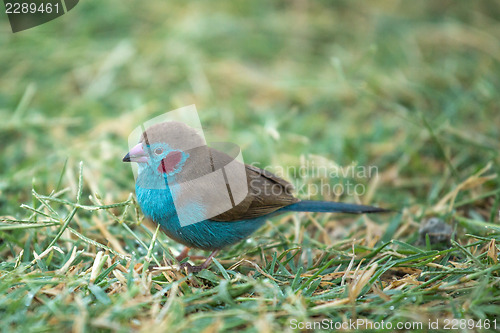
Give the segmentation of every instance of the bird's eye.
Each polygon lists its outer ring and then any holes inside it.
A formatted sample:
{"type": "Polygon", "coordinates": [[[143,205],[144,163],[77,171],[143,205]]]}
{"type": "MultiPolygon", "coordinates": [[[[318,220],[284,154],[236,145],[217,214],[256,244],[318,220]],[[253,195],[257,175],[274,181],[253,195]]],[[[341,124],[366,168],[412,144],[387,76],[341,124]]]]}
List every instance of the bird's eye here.
{"type": "Polygon", "coordinates": [[[154,151],[155,154],[157,155],[161,155],[163,152],[163,148],[156,148],[154,151]]]}

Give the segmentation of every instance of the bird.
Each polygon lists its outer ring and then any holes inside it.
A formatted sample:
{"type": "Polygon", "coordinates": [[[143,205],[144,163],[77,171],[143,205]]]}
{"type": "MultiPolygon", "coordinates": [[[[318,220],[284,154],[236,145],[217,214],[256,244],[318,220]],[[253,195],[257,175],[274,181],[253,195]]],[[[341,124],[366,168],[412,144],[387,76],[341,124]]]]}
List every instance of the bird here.
{"type": "Polygon", "coordinates": [[[207,145],[200,131],[180,121],[166,121],[149,126],[142,134],[138,143],[123,157],[122,162],[134,162],[138,164],[135,188],[137,201],[145,217],[160,225],[161,230],[170,238],[186,246],[176,259],[180,262],[187,257],[191,248],[212,251],[201,265],[193,266],[186,261],[180,265],[189,272],[198,272],[209,267],[220,250],[246,239],[264,224],[267,219],[277,215],[292,212],[345,213],[355,214],[388,212],[386,209],[370,206],[328,201],[301,200],[294,196],[292,184],[266,170],[236,160],[234,155],[207,145]],[[225,181],[221,184],[214,184],[212,175],[222,170],[225,181]],[[228,183],[228,178],[234,178],[239,173],[243,181],[228,183]],[[225,208],[221,198],[231,198],[231,205],[225,208]],[[226,170],[230,164],[234,169],[226,170]]]}

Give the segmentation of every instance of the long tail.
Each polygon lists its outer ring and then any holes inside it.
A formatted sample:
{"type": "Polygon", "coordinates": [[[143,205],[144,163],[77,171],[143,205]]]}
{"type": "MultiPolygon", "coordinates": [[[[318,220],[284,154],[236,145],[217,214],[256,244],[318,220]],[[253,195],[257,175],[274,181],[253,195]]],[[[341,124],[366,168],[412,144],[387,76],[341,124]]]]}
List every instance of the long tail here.
{"type": "Polygon", "coordinates": [[[334,212],[343,213],[355,214],[368,213],[376,213],[389,212],[390,210],[375,207],[371,206],[351,204],[337,202],[327,201],[321,201],[304,200],[279,209],[282,211],[312,212],[319,212],[330,213],[334,212]]]}

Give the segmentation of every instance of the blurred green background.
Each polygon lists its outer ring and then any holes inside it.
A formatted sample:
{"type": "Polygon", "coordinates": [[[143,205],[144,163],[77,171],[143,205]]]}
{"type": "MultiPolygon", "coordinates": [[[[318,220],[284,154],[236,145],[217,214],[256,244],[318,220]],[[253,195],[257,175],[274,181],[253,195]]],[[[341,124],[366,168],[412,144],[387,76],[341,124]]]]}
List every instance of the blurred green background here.
{"type": "MultiPolygon", "coordinates": [[[[240,144],[246,161],[281,167],[300,165],[301,159],[318,160],[322,157],[344,166],[352,164],[377,166],[379,180],[358,180],[368,185],[368,194],[359,198],[361,202],[411,211],[385,237],[389,241],[399,224],[408,222],[412,233],[404,235],[413,242],[417,236],[416,221],[434,209],[443,196],[491,162],[490,176],[500,165],[500,103],[500,1],[325,1],[268,1],[264,0],[244,1],[98,1],[84,0],[64,16],[36,28],[12,34],[6,14],[0,13],[0,216],[23,216],[20,204],[32,202],[31,188],[48,195],[57,188],[68,187],[76,194],[78,162],[83,160],[86,197],[96,192],[107,204],[126,200],[135,187],[130,167],[120,161],[128,149],[127,138],[131,130],[145,120],[183,106],[195,104],[205,127],[216,136],[240,144]]],[[[486,195],[500,186],[497,178],[457,194],[457,201],[478,197],[483,198],[473,207],[459,212],[462,216],[496,224],[499,197],[486,195]]],[[[0,250],[13,266],[18,248],[14,240],[26,236],[20,232],[0,246],[0,250]]],[[[384,231],[392,219],[388,217],[379,221],[384,231]]],[[[336,199],[353,202],[359,199],[342,196],[336,199]]],[[[436,211],[446,213],[441,205],[436,211]]]]}
{"type": "Polygon", "coordinates": [[[27,200],[32,181],[42,191],[50,191],[56,184],[65,158],[69,157],[70,164],[83,159],[93,177],[98,178],[99,190],[115,200],[134,188],[127,165],[120,164],[129,132],[142,121],[182,106],[196,104],[205,127],[241,145],[247,162],[257,161],[266,165],[288,165],[296,163],[300,154],[318,154],[345,166],[354,161],[361,165],[377,165],[380,173],[396,167],[398,175],[378,189],[383,192],[377,201],[399,205],[410,202],[433,202],[443,189],[430,190],[438,183],[456,182],[491,160],[498,166],[498,142],[500,115],[498,104],[500,46],[499,28],[500,5],[494,1],[335,1],[283,1],[181,2],[83,1],[71,12],[44,25],[16,34],[9,33],[8,19],[3,15],[0,38],[1,183],[1,211],[13,213],[17,203],[27,200]],[[459,174],[453,175],[444,155],[459,174]],[[425,120],[433,130],[433,135],[424,124],[425,120]]]}

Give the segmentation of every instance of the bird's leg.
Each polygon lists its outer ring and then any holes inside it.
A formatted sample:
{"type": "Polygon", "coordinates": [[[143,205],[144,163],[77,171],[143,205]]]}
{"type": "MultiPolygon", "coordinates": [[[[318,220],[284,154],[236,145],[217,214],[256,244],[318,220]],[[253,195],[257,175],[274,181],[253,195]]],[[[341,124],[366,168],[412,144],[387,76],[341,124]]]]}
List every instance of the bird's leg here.
{"type": "Polygon", "coordinates": [[[181,252],[176,258],[177,261],[179,262],[183,260],[185,258],[186,258],[190,250],[190,248],[189,247],[185,247],[181,252]]]}
{"type": "Polygon", "coordinates": [[[193,266],[186,262],[181,264],[181,269],[185,268],[186,269],[188,273],[195,272],[199,272],[204,269],[208,268],[212,262],[212,260],[219,252],[219,250],[216,250],[212,252],[202,264],[197,266],[193,266]]]}
{"type": "Polygon", "coordinates": [[[219,250],[214,250],[207,258],[204,263],[200,265],[203,268],[201,269],[205,269],[209,267],[212,262],[214,257],[219,253],[219,250]]]}

